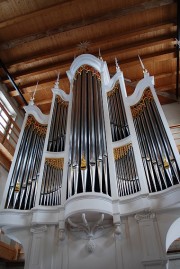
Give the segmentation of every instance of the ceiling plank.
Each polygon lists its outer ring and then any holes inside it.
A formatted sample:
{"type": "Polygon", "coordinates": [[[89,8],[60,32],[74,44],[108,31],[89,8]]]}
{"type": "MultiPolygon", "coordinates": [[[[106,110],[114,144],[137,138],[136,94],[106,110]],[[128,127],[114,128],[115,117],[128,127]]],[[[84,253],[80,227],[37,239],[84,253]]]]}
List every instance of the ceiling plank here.
{"type": "Polygon", "coordinates": [[[124,9],[120,8],[112,11],[106,12],[105,14],[97,16],[93,16],[89,18],[82,20],[71,22],[68,24],[61,25],[60,27],[56,28],[43,32],[39,33],[35,33],[31,35],[26,36],[5,42],[0,45],[0,49],[9,49],[15,47],[19,45],[25,44],[32,41],[41,39],[65,32],[91,25],[102,22],[112,20],[116,18],[132,14],[133,13],[142,12],[150,9],[155,8],[166,5],[169,5],[175,2],[172,0],[150,0],[152,1],[147,1],[124,9]]]}
{"type": "MultiPolygon", "coordinates": [[[[110,43],[124,39],[129,39],[135,36],[140,35],[145,33],[158,32],[158,30],[162,30],[163,29],[167,30],[172,28],[173,26],[174,28],[175,29],[171,30],[174,34],[176,30],[175,22],[165,22],[163,23],[157,24],[149,26],[145,26],[140,28],[135,31],[128,31],[125,33],[118,34],[114,34],[106,35],[100,38],[94,38],[90,45],[89,49],[91,50],[102,46],[102,44],[106,44],[110,43]]],[[[77,44],[73,44],[65,48],[58,48],[50,50],[46,49],[45,51],[39,52],[36,54],[32,54],[28,56],[24,57],[20,59],[14,60],[11,62],[6,62],[6,66],[9,67],[21,64],[25,64],[40,60],[46,59],[60,55],[64,55],[69,53],[74,54],[75,50],[76,47],[77,49],[77,44]]]]}
{"type": "MultiPolygon", "coordinates": [[[[169,36],[155,38],[148,40],[136,43],[131,43],[130,45],[114,47],[115,48],[104,50],[106,51],[102,51],[102,56],[107,57],[114,55],[119,55],[122,53],[124,53],[144,48],[145,47],[150,47],[161,44],[161,43],[173,41],[173,35],[174,37],[173,33],[171,37],[171,34],[169,39],[169,36]]],[[[69,68],[72,62],[72,57],[64,61],[53,63],[48,64],[29,69],[24,69],[23,71],[19,71],[14,73],[11,72],[12,77],[16,80],[19,78],[36,75],[49,72],[53,70],[56,70],[65,68],[69,68]]],[[[4,77],[1,78],[4,83],[8,82],[6,81],[8,80],[4,77]]],[[[126,61],[122,61],[121,64],[125,63],[126,61]]],[[[171,52],[173,51],[171,48],[171,52]]],[[[128,58],[127,62],[129,62],[128,58]]],[[[137,57],[136,60],[137,62],[137,57]]]]}
{"type": "Polygon", "coordinates": [[[160,91],[156,91],[157,95],[162,96],[175,101],[178,101],[176,95],[171,93],[164,92],[160,91]]]}
{"type": "Polygon", "coordinates": [[[39,10],[27,13],[28,14],[19,15],[21,16],[14,17],[5,21],[0,22],[0,29],[5,28],[12,25],[24,22],[25,21],[32,19],[32,18],[42,16],[44,14],[52,12],[57,9],[62,8],[63,8],[64,5],[68,5],[69,3],[77,1],[78,0],[62,0],[61,2],[54,4],[48,6],[39,10]]]}
{"type": "MultiPolygon", "coordinates": [[[[148,60],[152,61],[152,59],[156,61],[159,61],[172,58],[173,57],[175,57],[175,53],[173,50],[169,50],[162,53],[156,53],[149,55],[144,55],[142,60],[147,62],[148,60]]],[[[137,57],[135,57],[124,61],[122,61],[120,66],[126,66],[126,67],[131,65],[135,65],[139,64],[139,61],[137,57]]],[[[170,73],[163,73],[165,74],[160,74],[155,76],[156,80],[159,76],[159,78],[165,77],[168,75],[170,75],[170,73]]],[[[36,82],[32,82],[28,84],[27,83],[25,87],[27,88],[30,87],[35,86],[36,82]]],[[[14,97],[19,95],[15,92],[17,91],[12,91],[11,90],[10,95],[14,97]]],[[[61,73],[61,79],[67,78],[67,77],[66,73],[61,73]]],[[[49,79],[47,80],[41,81],[38,83],[46,84],[46,82],[51,82],[49,79]]],[[[114,66],[114,62],[108,64],[108,67],[114,66]]],[[[55,81],[53,78],[52,81],[55,81]]],[[[133,86],[136,86],[134,83],[133,86]]],[[[30,91],[31,92],[34,90],[30,91]]],[[[24,93],[25,94],[28,92],[24,93]]]]}

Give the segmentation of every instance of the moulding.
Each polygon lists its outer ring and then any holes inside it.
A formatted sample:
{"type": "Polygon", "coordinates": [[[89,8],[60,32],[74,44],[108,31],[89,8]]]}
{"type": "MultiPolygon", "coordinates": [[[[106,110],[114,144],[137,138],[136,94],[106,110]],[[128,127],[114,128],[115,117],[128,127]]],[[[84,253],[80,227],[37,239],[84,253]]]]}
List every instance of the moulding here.
{"type": "Polygon", "coordinates": [[[124,80],[123,76],[123,72],[120,70],[118,71],[117,71],[115,75],[110,79],[109,83],[105,85],[105,92],[107,92],[111,91],[117,81],[122,80],[120,79],[124,80]]]}
{"type": "Polygon", "coordinates": [[[0,227],[7,225],[12,225],[12,223],[16,226],[29,226],[31,222],[32,214],[32,212],[27,210],[23,210],[11,209],[5,209],[0,211],[0,227]]]}
{"type": "Polygon", "coordinates": [[[129,106],[131,106],[137,103],[138,103],[142,96],[145,89],[149,87],[150,89],[154,88],[154,77],[147,74],[146,76],[137,83],[135,90],[131,96],[126,97],[126,100],[129,106]]]}
{"type": "Polygon", "coordinates": [[[24,109],[26,112],[26,113],[30,115],[30,114],[34,116],[37,121],[42,124],[48,124],[49,115],[47,115],[43,114],[39,108],[37,106],[33,105],[27,105],[29,106],[25,106],[24,109]]]}
{"type": "Polygon", "coordinates": [[[176,204],[180,202],[180,184],[177,184],[165,190],[158,192],[154,193],[150,193],[148,197],[149,200],[151,205],[151,208],[157,210],[166,208],[176,204]]]}
{"type": "Polygon", "coordinates": [[[70,83],[72,83],[75,73],[79,67],[85,64],[87,64],[93,67],[99,72],[102,74],[103,74],[104,81],[102,81],[106,84],[109,82],[110,78],[109,73],[106,62],[105,62],[90,54],[83,54],[75,58],[75,59],[71,65],[69,71],[66,72],[69,79],[70,83]]]}
{"type": "Polygon", "coordinates": [[[162,259],[148,260],[143,260],[142,263],[144,265],[150,266],[153,265],[151,266],[158,265],[165,265],[167,263],[167,259],[163,258],[162,259]]]}
{"type": "Polygon", "coordinates": [[[153,213],[149,210],[150,211],[146,211],[139,213],[137,213],[134,217],[138,222],[143,221],[150,220],[151,219],[155,219],[155,213],[153,213]]]}
{"type": "Polygon", "coordinates": [[[33,226],[30,230],[31,233],[36,234],[43,233],[47,231],[47,226],[45,225],[41,226],[33,226]]]}
{"type": "Polygon", "coordinates": [[[52,88],[52,92],[57,95],[58,95],[65,101],[69,102],[71,100],[72,94],[71,93],[67,94],[61,89],[57,88],[52,88]]]}
{"type": "Polygon", "coordinates": [[[101,193],[84,193],[82,194],[78,194],[71,197],[65,202],[65,219],[66,219],[72,215],[74,214],[86,212],[99,212],[104,213],[109,215],[113,215],[112,200],[113,199],[109,196],[101,193]]]}
{"type": "Polygon", "coordinates": [[[46,151],[44,152],[45,158],[65,158],[65,151],[59,152],[54,152],[46,151]]]}
{"type": "Polygon", "coordinates": [[[120,147],[124,145],[128,144],[132,142],[131,135],[129,135],[129,136],[125,138],[118,141],[112,142],[112,146],[113,148],[120,147]]]}

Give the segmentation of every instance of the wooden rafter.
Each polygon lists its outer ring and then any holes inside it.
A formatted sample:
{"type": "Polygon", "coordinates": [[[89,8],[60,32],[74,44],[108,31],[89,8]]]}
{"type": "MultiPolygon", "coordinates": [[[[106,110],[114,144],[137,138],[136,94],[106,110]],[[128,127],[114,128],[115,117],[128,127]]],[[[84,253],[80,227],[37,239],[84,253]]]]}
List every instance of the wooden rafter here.
{"type": "Polygon", "coordinates": [[[12,25],[24,22],[35,17],[42,16],[43,14],[52,12],[57,9],[59,8],[63,8],[63,6],[64,6],[76,1],[77,0],[63,0],[59,3],[53,4],[39,10],[27,13],[7,20],[0,22],[0,29],[5,28],[12,25]]]}
{"type": "MultiPolygon", "coordinates": [[[[176,28],[175,23],[171,22],[165,22],[163,23],[157,24],[149,26],[144,26],[140,28],[135,31],[127,31],[126,33],[122,33],[106,35],[100,38],[94,38],[91,44],[90,48],[91,50],[99,48],[103,45],[101,44],[106,44],[111,43],[115,41],[118,42],[118,41],[123,39],[123,40],[131,38],[142,34],[149,33],[156,31],[157,32],[160,30],[165,30],[172,29],[174,26],[174,29],[170,31],[175,32],[176,28]]],[[[65,48],[58,48],[50,50],[51,49],[46,49],[45,51],[39,52],[36,54],[32,54],[28,56],[21,58],[22,59],[13,60],[13,62],[8,62],[5,64],[9,67],[17,65],[25,64],[30,63],[32,62],[46,59],[60,55],[70,54],[74,54],[77,44],[73,44],[73,45],[66,46],[65,48]]],[[[174,34],[171,35],[174,37],[174,34]]]]}
{"type": "Polygon", "coordinates": [[[95,17],[93,16],[89,18],[82,20],[76,21],[62,25],[58,28],[50,29],[47,31],[39,33],[34,33],[34,34],[15,39],[8,42],[3,43],[0,45],[0,49],[7,49],[30,42],[59,34],[65,32],[66,32],[80,28],[99,23],[101,22],[113,20],[113,19],[132,14],[133,13],[146,11],[150,9],[159,7],[165,5],[169,5],[173,3],[175,1],[171,0],[150,0],[152,1],[147,1],[131,7],[122,9],[123,8],[116,9],[112,11],[95,17]]]}
{"type": "MultiPolygon", "coordinates": [[[[153,46],[158,45],[165,42],[173,42],[173,36],[175,35],[171,34],[173,35],[162,37],[154,38],[148,41],[137,42],[133,44],[127,46],[115,47],[114,48],[105,50],[101,52],[104,57],[108,57],[114,55],[120,55],[120,54],[132,51],[136,51],[145,47],[147,48],[153,46]]],[[[55,70],[59,68],[63,69],[64,68],[68,69],[69,68],[72,61],[72,57],[70,57],[70,58],[64,61],[59,62],[55,63],[41,64],[43,65],[34,68],[28,69],[24,69],[23,71],[19,71],[15,73],[11,73],[13,77],[17,80],[18,78],[23,77],[41,74],[42,73],[51,72],[49,71],[55,70]]],[[[129,63],[129,59],[122,61],[121,64],[129,63]]],[[[4,76],[3,78],[2,76],[2,80],[6,83],[7,81],[4,76]]],[[[148,58],[148,54],[147,57],[144,58],[148,58]]],[[[171,51],[173,50],[168,50],[171,51]]],[[[137,57],[136,60],[137,62],[137,57]]]]}

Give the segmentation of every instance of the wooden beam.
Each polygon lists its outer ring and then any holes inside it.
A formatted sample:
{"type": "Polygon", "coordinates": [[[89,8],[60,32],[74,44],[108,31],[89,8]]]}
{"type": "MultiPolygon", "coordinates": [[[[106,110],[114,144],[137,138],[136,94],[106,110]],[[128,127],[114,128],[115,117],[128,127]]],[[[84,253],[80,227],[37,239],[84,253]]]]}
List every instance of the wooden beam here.
{"type": "Polygon", "coordinates": [[[173,90],[175,90],[176,86],[176,84],[168,84],[170,85],[159,86],[161,87],[156,87],[156,89],[159,93],[161,91],[165,92],[173,90]]]}
{"type": "Polygon", "coordinates": [[[52,98],[51,99],[41,100],[43,101],[38,101],[36,102],[35,100],[35,105],[40,106],[41,105],[48,104],[52,102],[52,98]]]}
{"type": "MultiPolygon", "coordinates": [[[[169,36],[160,37],[156,38],[152,38],[149,40],[144,41],[140,42],[132,43],[130,45],[124,46],[120,46],[105,50],[101,52],[104,57],[108,57],[114,55],[118,56],[122,53],[124,53],[132,51],[136,51],[145,47],[150,47],[161,44],[161,43],[173,41],[175,42],[173,39],[173,34],[169,36]]],[[[21,77],[32,76],[52,71],[58,69],[69,68],[71,64],[72,60],[72,58],[70,58],[62,62],[58,62],[55,64],[51,63],[51,64],[42,65],[34,68],[28,69],[24,69],[23,71],[19,71],[14,73],[11,73],[12,75],[15,79],[16,80],[21,77]]],[[[3,77],[1,78],[4,83],[8,81],[3,77]]]]}
{"type": "Polygon", "coordinates": [[[77,21],[71,22],[68,24],[61,25],[60,27],[56,28],[43,32],[30,35],[22,37],[17,39],[11,40],[9,42],[5,42],[0,45],[0,49],[6,49],[13,48],[19,45],[26,44],[26,43],[41,39],[65,32],[95,24],[102,22],[107,21],[113,20],[120,17],[129,15],[134,13],[147,11],[147,10],[174,3],[174,1],[172,0],[150,0],[152,1],[148,1],[138,4],[139,5],[134,5],[128,8],[124,8],[124,9],[120,8],[107,12],[104,14],[95,17],[95,16],[90,17],[86,19],[77,21]]]}
{"type": "MultiPolygon", "coordinates": [[[[160,53],[157,53],[146,55],[143,56],[143,61],[153,60],[158,61],[174,58],[175,56],[174,50],[170,49],[172,50],[165,51],[160,53]]],[[[128,67],[132,65],[138,65],[139,63],[139,61],[137,57],[135,57],[130,59],[122,61],[120,66],[121,66],[124,68],[128,67]]],[[[169,73],[163,73],[165,74],[160,74],[155,77],[157,80],[158,76],[160,78],[171,74],[169,73]]],[[[32,82],[28,84],[27,83],[25,87],[34,87],[35,83],[36,82],[32,82]]],[[[67,78],[66,73],[62,73],[61,75],[61,79],[67,78]]],[[[17,96],[16,92],[15,91],[11,91],[10,94],[12,96],[17,96]]],[[[47,80],[40,81],[40,83],[44,84],[47,82],[49,82],[49,79],[47,80]]],[[[114,66],[114,62],[108,64],[108,67],[114,66]]],[[[134,88],[136,85],[136,81],[133,85],[134,88]]]]}
{"type": "Polygon", "coordinates": [[[178,101],[175,94],[164,92],[160,91],[156,91],[157,95],[162,96],[175,101],[178,101]]]}
{"type": "MultiPolygon", "coordinates": [[[[167,50],[159,52],[149,54],[145,55],[142,56],[143,61],[146,62],[150,60],[151,62],[153,58],[154,61],[161,61],[168,60],[173,58],[173,59],[175,58],[175,54],[174,49],[167,49],[167,50]]],[[[123,68],[128,68],[129,66],[138,65],[139,65],[139,61],[137,57],[132,57],[134,58],[127,59],[120,62],[120,67],[123,66],[123,68]]],[[[114,61],[108,63],[108,67],[114,66],[114,61]]]]}
{"type": "Polygon", "coordinates": [[[46,12],[46,14],[52,12],[56,9],[64,8],[62,7],[68,5],[72,2],[78,1],[76,0],[61,0],[61,2],[59,3],[53,4],[39,10],[30,12],[26,14],[21,15],[7,20],[0,22],[0,29],[5,28],[9,26],[24,22],[25,21],[29,20],[35,17],[39,17],[44,15],[46,12]]]}
{"type": "MultiPolygon", "coordinates": [[[[94,38],[90,46],[90,51],[94,49],[96,49],[102,46],[102,44],[107,44],[111,43],[115,41],[117,42],[120,40],[129,39],[137,35],[140,35],[145,33],[149,33],[163,29],[171,29],[172,33],[176,31],[176,28],[175,23],[171,22],[165,22],[163,23],[147,26],[142,27],[135,31],[128,31],[125,33],[118,33],[107,35],[104,36],[100,38],[98,37],[94,38]],[[171,28],[174,27],[174,29],[171,28]]],[[[45,49],[44,51],[39,52],[36,54],[32,54],[28,56],[18,59],[14,60],[11,62],[6,62],[6,64],[9,68],[12,66],[25,64],[30,63],[41,60],[46,59],[60,55],[73,54],[74,54],[77,44],[73,44],[65,48],[54,48],[50,50],[49,49],[45,49]]]]}
{"type": "MultiPolygon", "coordinates": [[[[50,72],[52,71],[66,69],[66,70],[69,69],[70,65],[72,61],[72,59],[69,59],[64,61],[58,62],[54,64],[51,61],[51,64],[42,65],[34,68],[29,69],[25,69],[25,70],[14,73],[12,73],[13,78],[14,76],[15,81],[17,81],[17,79],[24,77],[38,75],[44,73],[50,72]]],[[[1,78],[3,82],[7,82],[8,80],[1,78]]]]}

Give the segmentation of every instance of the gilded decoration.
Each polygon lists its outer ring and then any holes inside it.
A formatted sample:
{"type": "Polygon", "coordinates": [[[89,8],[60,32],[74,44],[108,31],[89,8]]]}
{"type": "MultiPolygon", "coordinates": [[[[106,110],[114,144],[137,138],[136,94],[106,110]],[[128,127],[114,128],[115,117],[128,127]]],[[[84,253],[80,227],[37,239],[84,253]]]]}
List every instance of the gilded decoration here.
{"type": "Polygon", "coordinates": [[[59,95],[56,95],[56,99],[57,103],[63,106],[67,107],[68,106],[68,102],[64,101],[59,95]]]}
{"type": "Polygon", "coordinates": [[[101,80],[101,76],[99,72],[95,69],[92,67],[88,65],[83,65],[80,67],[79,68],[76,72],[74,78],[75,79],[76,79],[78,74],[82,75],[81,74],[84,69],[88,74],[88,72],[92,72],[92,75],[97,77],[98,80],[101,80]]]}
{"type": "Polygon", "coordinates": [[[114,157],[115,161],[120,159],[127,155],[128,153],[128,152],[132,146],[132,144],[130,143],[128,144],[127,144],[121,147],[115,148],[113,149],[114,157]]]}
{"type": "Polygon", "coordinates": [[[64,158],[46,158],[45,161],[46,164],[54,168],[59,169],[63,169],[64,163],[64,158]]]}
{"type": "Polygon", "coordinates": [[[146,101],[151,102],[153,100],[153,96],[151,91],[150,88],[149,88],[145,89],[145,90],[139,102],[136,104],[132,106],[131,105],[131,110],[133,118],[135,118],[139,116],[143,111],[146,106],[147,106],[146,101]]]}
{"type": "Polygon", "coordinates": [[[107,93],[107,97],[111,97],[115,95],[119,90],[119,82],[116,82],[113,88],[113,89],[108,92],[107,93]]]}
{"type": "Polygon", "coordinates": [[[86,160],[84,156],[82,156],[81,163],[81,170],[85,170],[87,165],[86,162],[86,160]]]}
{"type": "Polygon", "coordinates": [[[36,120],[31,114],[30,116],[28,116],[26,124],[25,128],[26,127],[30,127],[32,124],[34,131],[35,131],[40,135],[46,135],[47,127],[47,125],[41,124],[38,122],[36,120]]]}

